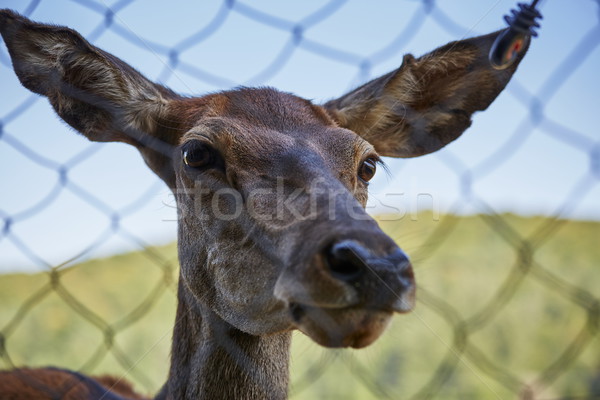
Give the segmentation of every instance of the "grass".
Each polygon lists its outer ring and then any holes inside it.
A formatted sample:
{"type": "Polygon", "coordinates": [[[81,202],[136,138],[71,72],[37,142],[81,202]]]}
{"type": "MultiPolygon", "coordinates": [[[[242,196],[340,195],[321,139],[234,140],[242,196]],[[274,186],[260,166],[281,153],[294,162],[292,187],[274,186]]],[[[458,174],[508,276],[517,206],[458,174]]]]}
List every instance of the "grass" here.
{"type": "MultiPolygon", "coordinates": [[[[414,313],[396,317],[387,332],[373,345],[360,351],[323,349],[296,332],[292,350],[292,399],[365,399],[426,397],[429,390],[440,390],[440,399],[514,399],[525,383],[535,385],[542,398],[600,395],[600,341],[598,337],[598,315],[600,244],[600,223],[505,215],[498,219],[485,215],[468,217],[442,216],[437,222],[431,213],[422,213],[415,220],[380,217],[380,225],[412,256],[419,287],[419,301],[414,313]]],[[[5,352],[0,354],[0,369],[16,365],[56,365],[93,373],[124,374],[142,391],[155,393],[165,380],[174,315],[177,268],[175,244],[144,252],[137,252],[89,261],[55,273],[0,275],[0,333],[5,336],[5,352]]]]}

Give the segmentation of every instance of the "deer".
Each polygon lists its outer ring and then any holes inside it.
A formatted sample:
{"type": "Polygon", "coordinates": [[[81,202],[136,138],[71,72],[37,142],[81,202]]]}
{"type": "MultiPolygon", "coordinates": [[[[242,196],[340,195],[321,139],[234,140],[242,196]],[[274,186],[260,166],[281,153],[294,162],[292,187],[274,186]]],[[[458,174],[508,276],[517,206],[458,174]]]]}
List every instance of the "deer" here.
{"type": "MultiPolygon", "coordinates": [[[[87,139],[99,142],[121,142],[136,147],[147,165],[173,192],[177,205],[180,273],[168,379],[154,399],[286,399],[288,391],[291,333],[297,329],[318,344],[330,348],[364,348],[379,339],[394,314],[410,313],[415,304],[416,284],[412,265],[407,255],[365,211],[369,182],[384,157],[410,158],[435,152],[456,139],[471,125],[473,113],[486,109],[508,84],[522,58],[503,71],[492,68],[487,55],[500,32],[451,42],[422,56],[405,55],[400,67],[322,105],[269,87],[241,87],[196,97],[186,97],[151,81],[122,60],[92,45],[73,29],[34,22],[12,10],[0,10],[0,32],[7,47],[15,73],[24,87],[47,98],[59,117],[87,139]]],[[[47,368],[21,368],[0,372],[0,397],[14,399],[110,399],[141,398],[128,383],[112,377],[88,377],[74,370],[47,368]]]]}

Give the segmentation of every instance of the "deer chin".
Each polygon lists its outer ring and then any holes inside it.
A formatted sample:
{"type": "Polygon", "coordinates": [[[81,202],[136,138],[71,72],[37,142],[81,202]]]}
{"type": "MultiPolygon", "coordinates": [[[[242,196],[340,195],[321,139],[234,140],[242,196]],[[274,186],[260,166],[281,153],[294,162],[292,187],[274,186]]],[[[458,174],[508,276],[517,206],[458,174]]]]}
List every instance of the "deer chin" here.
{"type": "Polygon", "coordinates": [[[384,331],[390,322],[393,312],[389,311],[360,308],[356,307],[340,308],[324,308],[295,303],[291,303],[290,310],[293,318],[298,329],[320,345],[331,348],[350,347],[358,349],[372,344],[384,331]]]}

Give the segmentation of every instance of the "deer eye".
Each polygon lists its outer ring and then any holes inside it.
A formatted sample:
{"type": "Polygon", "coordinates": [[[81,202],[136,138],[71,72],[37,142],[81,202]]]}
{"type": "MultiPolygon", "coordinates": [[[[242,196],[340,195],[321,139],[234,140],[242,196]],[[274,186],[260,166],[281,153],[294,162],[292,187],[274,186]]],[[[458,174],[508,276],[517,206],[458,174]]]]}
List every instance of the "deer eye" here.
{"type": "Polygon", "coordinates": [[[372,179],[375,174],[377,161],[375,158],[369,158],[364,160],[360,166],[358,172],[359,177],[362,181],[367,182],[372,179]]]}
{"type": "Polygon", "coordinates": [[[186,143],[182,149],[182,155],[185,165],[191,168],[200,169],[210,167],[215,164],[216,158],[215,150],[209,146],[199,141],[192,141],[187,143],[186,143]]]}

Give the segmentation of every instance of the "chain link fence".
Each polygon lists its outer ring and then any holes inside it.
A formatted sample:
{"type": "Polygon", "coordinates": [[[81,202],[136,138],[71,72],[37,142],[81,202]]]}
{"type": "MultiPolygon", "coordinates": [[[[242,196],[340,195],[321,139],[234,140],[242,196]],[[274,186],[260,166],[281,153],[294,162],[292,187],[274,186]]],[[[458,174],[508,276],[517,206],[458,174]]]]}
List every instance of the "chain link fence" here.
{"type": "MultiPolygon", "coordinates": [[[[312,397],[311,388],[324,379],[339,379],[338,365],[344,365],[346,377],[360,387],[354,398],[462,398],[583,399],[600,398],[600,347],[598,340],[600,309],[597,253],[577,255],[575,243],[563,240],[562,232],[569,229],[571,212],[600,186],[600,138],[597,133],[571,129],[561,116],[548,115],[546,106],[597,50],[600,43],[600,13],[596,26],[571,25],[568,29],[580,30],[579,40],[562,49],[546,66],[552,70],[534,93],[520,81],[519,73],[503,95],[519,108],[520,120],[488,157],[474,167],[463,163],[460,154],[445,150],[434,158],[455,177],[458,197],[446,216],[431,217],[427,227],[416,231],[422,239],[412,253],[418,277],[437,274],[460,286],[480,285],[486,279],[470,282],[471,272],[443,275],[440,264],[451,263],[453,255],[448,244],[461,235],[475,248],[485,239],[460,230],[463,218],[453,216],[467,206],[481,214],[475,217],[492,242],[501,243],[496,262],[504,272],[485,284],[486,297],[463,309],[448,293],[460,298],[460,292],[440,293],[432,284],[419,287],[419,305],[412,323],[424,325],[431,336],[426,346],[440,346],[439,357],[417,368],[427,351],[403,346],[404,336],[419,335],[418,328],[392,327],[391,340],[402,352],[366,349],[363,353],[314,349],[298,335],[299,349],[294,353],[291,398],[312,397]],[[585,164],[580,175],[556,178],[564,199],[550,216],[536,219],[534,225],[525,225],[516,217],[500,212],[473,188],[510,162],[536,130],[568,149],[569,161],[585,164]],[[526,352],[542,343],[552,350],[537,369],[526,371],[501,357],[514,347],[526,352]],[[569,258],[554,260],[545,255],[549,247],[572,246],[569,258]],[[555,313],[543,335],[536,332],[537,313],[555,313]],[[493,341],[503,327],[515,325],[506,344],[493,341]],[[561,267],[582,266],[586,272],[575,279],[561,267]],[[471,376],[478,389],[474,389],[462,376],[471,376]],[[537,303],[556,310],[535,309],[537,303]],[[520,332],[531,332],[526,339],[519,338],[520,332]],[[565,332],[559,339],[551,333],[555,331],[565,332]],[[455,282],[456,275],[468,281],[455,282]]],[[[87,144],[57,162],[44,153],[50,139],[39,140],[28,130],[28,124],[46,104],[33,94],[16,102],[6,99],[0,110],[0,152],[10,153],[36,166],[35,172],[17,179],[38,182],[45,190],[24,192],[23,205],[17,213],[0,209],[0,246],[22,255],[36,275],[1,275],[6,291],[0,298],[0,367],[7,368],[28,364],[50,363],[90,373],[105,373],[113,366],[147,392],[157,391],[166,375],[171,321],[164,321],[163,315],[174,315],[177,268],[174,246],[154,247],[143,233],[134,229],[140,208],[156,208],[167,192],[161,182],[145,180],[134,187],[130,181],[117,188],[128,201],[110,202],[111,195],[96,192],[84,183],[99,177],[103,170],[77,176],[90,157],[111,162],[113,145],[87,144]],[[66,194],[102,222],[93,239],[58,262],[48,261],[22,234],[30,221],[49,211],[57,199],[66,194]],[[104,249],[140,249],[132,258],[108,258],[120,270],[119,283],[130,289],[116,293],[116,283],[93,271],[103,268],[103,260],[90,260],[104,249]],[[72,362],[64,352],[79,353],[72,362]],[[35,179],[55,182],[49,187],[35,179]],[[116,235],[118,244],[106,247],[116,235]]],[[[453,6],[431,0],[401,2],[412,12],[391,40],[362,55],[334,45],[335,40],[315,40],[310,32],[325,25],[353,2],[346,0],[311,3],[312,11],[295,20],[270,12],[270,6],[230,0],[208,6],[200,27],[167,46],[158,35],[142,34],[122,16],[125,12],[160,13],[161,6],[134,0],[71,0],[64,4],[74,7],[60,23],[65,25],[81,11],[98,23],[83,36],[100,46],[114,40],[124,41],[134,54],[127,61],[135,66],[137,53],[155,63],[154,77],[161,82],[194,81],[191,87],[179,82],[182,91],[226,89],[240,84],[255,85],[277,83],[277,78],[293,67],[298,52],[341,66],[352,87],[374,75],[408,51],[407,46],[418,35],[428,36],[432,25],[454,40],[474,33],[445,11],[453,6]],[[269,28],[264,40],[274,39],[280,47],[271,59],[261,61],[263,67],[241,80],[201,67],[208,62],[192,62],[196,47],[222,34],[231,18],[242,18],[249,24],[269,28]]],[[[21,13],[44,21],[36,12],[51,2],[39,0],[16,6],[21,13]]],[[[600,232],[594,223],[589,223],[579,238],[597,248],[600,232]]],[[[44,239],[69,250],[69,245],[54,237],[42,218],[38,226],[44,239]]],[[[0,49],[0,77],[13,74],[5,47],[0,49]]],[[[323,387],[323,398],[352,398],[342,390],[323,387]]],[[[579,0],[571,6],[600,10],[599,1],[579,0]]],[[[482,260],[462,254],[459,263],[474,264],[482,260]]],[[[396,222],[382,221],[383,226],[394,235],[396,222]]],[[[194,13],[198,10],[176,6],[176,13],[194,13]]],[[[5,177],[18,173],[2,162],[5,177]]],[[[395,174],[402,175],[396,169],[414,161],[393,164],[395,174]]],[[[503,2],[501,12],[507,12],[513,2],[503,2]]],[[[55,127],[67,136],[74,136],[67,128],[55,127]]],[[[171,29],[162,25],[155,30],[171,29]]],[[[54,137],[53,131],[42,134],[54,137]]]]}

